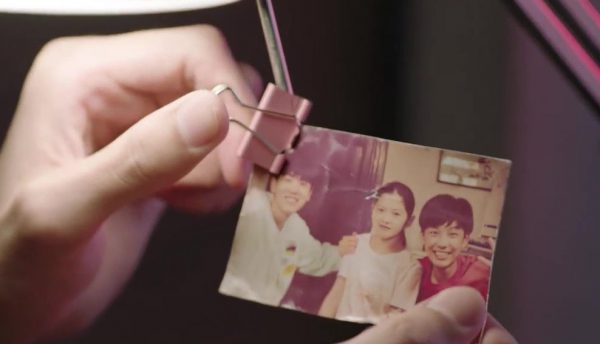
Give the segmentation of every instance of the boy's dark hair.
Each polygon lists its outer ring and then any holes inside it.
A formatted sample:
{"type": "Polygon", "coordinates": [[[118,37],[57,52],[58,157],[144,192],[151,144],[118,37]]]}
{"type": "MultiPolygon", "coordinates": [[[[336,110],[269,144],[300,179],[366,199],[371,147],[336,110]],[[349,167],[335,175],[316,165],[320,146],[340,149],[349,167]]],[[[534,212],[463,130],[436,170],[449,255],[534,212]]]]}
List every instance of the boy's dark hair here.
{"type": "Polygon", "coordinates": [[[415,202],[414,195],[412,191],[409,187],[402,183],[397,181],[393,181],[385,184],[378,188],[375,193],[375,198],[378,199],[381,195],[386,194],[390,194],[397,193],[403,200],[404,206],[407,213],[407,221],[412,216],[415,206],[415,202]]]}
{"type": "Polygon", "coordinates": [[[419,218],[419,224],[423,233],[428,228],[434,228],[456,222],[456,225],[464,231],[465,235],[471,235],[473,228],[473,211],[469,202],[463,198],[459,198],[446,194],[441,194],[435,196],[426,202],[421,211],[419,218]]]}
{"type": "Polygon", "coordinates": [[[322,148],[313,143],[302,143],[291,153],[287,154],[286,159],[280,174],[276,175],[271,174],[269,178],[276,179],[284,175],[293,175],[311,184],[311,188],[314,190],[319,188],[323,183],[326,178],[326,173],[321,164],[315,162],[314,158],[322,148]]]}

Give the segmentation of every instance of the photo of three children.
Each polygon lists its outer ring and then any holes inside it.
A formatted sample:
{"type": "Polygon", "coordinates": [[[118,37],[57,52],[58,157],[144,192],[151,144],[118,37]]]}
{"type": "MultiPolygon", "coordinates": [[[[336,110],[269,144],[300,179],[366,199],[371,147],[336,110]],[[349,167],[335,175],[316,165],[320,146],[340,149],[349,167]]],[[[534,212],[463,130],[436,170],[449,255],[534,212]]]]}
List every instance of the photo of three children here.
{"type": "Polygon", "coordinates": [[[460,285],[475,288],[486,300],[491,272],[491,263],[508,174],[509,162],[490,158],[474,158],[470,155],[305,126],[302,139],[280,175],[269,175],[256,170],[244,201],[232,246],[231,255],[220,289],[221,293],[274,306],[281,306],[340,320],[375,323],[392,312],[401,312],[446,288],[460,285]],[[489,190],[440,182],[441,169],[447,176],[451,162],[456,164],[456,173],[468,173],[468,178],[477,178],[477,162],[482,162],[486,170],[486,184],[493,185],[489,190]]]}

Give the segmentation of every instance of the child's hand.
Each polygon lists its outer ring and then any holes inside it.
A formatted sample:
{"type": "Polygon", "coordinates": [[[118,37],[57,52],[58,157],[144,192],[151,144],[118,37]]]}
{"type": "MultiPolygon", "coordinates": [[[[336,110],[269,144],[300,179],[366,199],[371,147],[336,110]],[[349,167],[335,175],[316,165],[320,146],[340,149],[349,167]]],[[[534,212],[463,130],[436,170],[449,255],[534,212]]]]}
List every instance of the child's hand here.
{"type": "MultiPolygon", "coordinates": [[[[486,241],[491,248],[491,252],[495,252],[496,241],[494,238],[488,237],[486,240],[486,241]]],[[[490,267],[492,266],[492,261],[482,256],[477,256],[477,259],[485,264],[490,267]]]]}
{"type": "Polygon", "coordinates": [[[343,236],[339,242],[338,247],[338,251],[341,257],[349,254],[353,254],[355,252],[358,242],[358,240],[357,233],[353,233],[352,235],[348,236],[343,236]]]}
{"type": "Polygon", "coordinates": [[[416,260],[418,260],[427,257],[427,255],[425,251],[420,250],[416,250],[414,251],[410,251],[411,257],[411,259],[416,260]]]}

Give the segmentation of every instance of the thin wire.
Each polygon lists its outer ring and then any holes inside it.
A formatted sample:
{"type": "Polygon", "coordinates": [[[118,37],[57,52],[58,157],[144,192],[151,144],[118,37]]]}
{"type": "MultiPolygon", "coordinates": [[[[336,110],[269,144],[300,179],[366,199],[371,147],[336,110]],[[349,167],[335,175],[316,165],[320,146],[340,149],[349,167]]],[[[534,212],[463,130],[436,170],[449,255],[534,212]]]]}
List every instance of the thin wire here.
{"type": "Polygon", "coordinates": [[[225,91],[229,91],[234,97],[234,98],[239,105],[245,108],[251,109],[257,111],[270,115],[290,120],[294,120],[297,126],[301,129],[302,124],[298,120],[293,114],[284,113],[270,110],[266,109],[262,109],[243,103],[237,95],[228,85],[224,84],[218,84],[211,90],[214,94],[219,95],[225,91]]]}
{"type": "Polygon", "coordinates": [[[271,0],[257,0],[256,2],[261,22],[274,77],[276,85],[291,94],[293,94],[293,90],[281,41],[278,29],[275,15],[271,0]]]}
{"type": "MultiPolygon", "coordinates": [[[[228,85],[224,84],[218,84],[211,90],[215,95],[219,95],[224,92],[227,91],[231,92],[234,97],[236,101],[240,106],[265,113],[273,116],[282,117],[286,119],[291,119],[295,120],[295,122],[299,129],[301,129],[302,124],[298,122],[295,116],[288,114],[267,110],[254,107],[246,104],[241,101],[237,95],[228,85]]],[[[265,138],[259,133],[254,130],[239,120],[231,117],[229,117],[229,121],[238,125],[248,131],[268,149],[275,155],[281,154],[285,154],[293,150],[290,148],[286,148],[280,151],[276,148],[265,138]]]]}
{"type": "Polygon", "coordinates": [[[286,152],[285,148],[283,151],[279,151],[263,137],[257,132],[246,125],[242,122],[234,118],[229,117],[229,121],[237,124],[246,130],[252,133],[252,135],[268,148],[274,155],[282,154],[286,152]]]}

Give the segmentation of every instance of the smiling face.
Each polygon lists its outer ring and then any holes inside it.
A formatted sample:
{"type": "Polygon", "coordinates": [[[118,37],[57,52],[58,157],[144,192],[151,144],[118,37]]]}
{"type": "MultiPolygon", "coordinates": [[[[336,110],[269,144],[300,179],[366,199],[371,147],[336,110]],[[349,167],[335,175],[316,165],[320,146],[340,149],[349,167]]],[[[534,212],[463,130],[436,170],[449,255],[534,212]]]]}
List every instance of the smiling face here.
{"type": "Polygon", "coordinates": [[[456,220],[449,224],[448,223],[435,227],[425,228],[423,232],[424,244],[425,250],[434,267],[439,269],[452,270],[456,267],[456,259],[467,246],[469,240],[469,236],[465,234],[464,230],[458,226],[456,220]]]}
{"type": "Polygon", "coordinates": [[[273,196],[271,205],[274,214],[280,214],[286,217],[301,210],[311,197],[312,191],[311,184],[293,173],[290,173],[271,180],[270,189],[273,196]]]}
{"type": "Polygon", "coordinates": [[[379,196],[377,200],[373,205],[372,209],[371,224],[371,234],[383,240],[387,240],[395,238],[402,233],[409,216],[406,210],[403,198],[397,193],[386,193],[379,196]]]}

